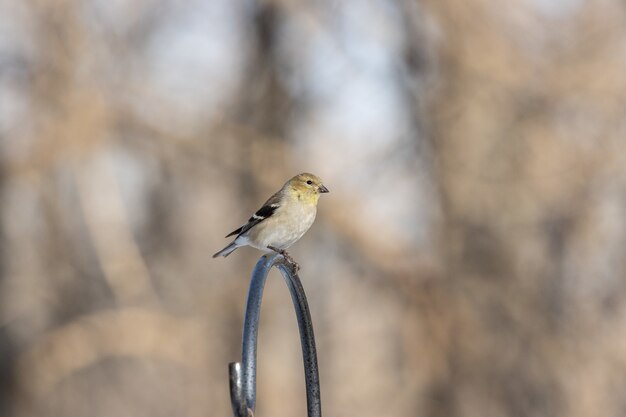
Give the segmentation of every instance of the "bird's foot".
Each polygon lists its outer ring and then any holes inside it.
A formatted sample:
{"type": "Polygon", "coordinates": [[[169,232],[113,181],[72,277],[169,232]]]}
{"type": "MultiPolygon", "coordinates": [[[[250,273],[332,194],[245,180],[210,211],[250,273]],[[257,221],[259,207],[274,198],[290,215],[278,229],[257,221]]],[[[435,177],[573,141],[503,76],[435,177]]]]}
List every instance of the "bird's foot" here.
{"type": "Polygon", "coordinates": [[[294,274],[298,272],[300,268],[299,264],[283,249],[279,249],[275,247],[271,246],[268,246],[268,249],[278,253],[283,256],[285,260],[289,263],[292,268],[294,274]]]}

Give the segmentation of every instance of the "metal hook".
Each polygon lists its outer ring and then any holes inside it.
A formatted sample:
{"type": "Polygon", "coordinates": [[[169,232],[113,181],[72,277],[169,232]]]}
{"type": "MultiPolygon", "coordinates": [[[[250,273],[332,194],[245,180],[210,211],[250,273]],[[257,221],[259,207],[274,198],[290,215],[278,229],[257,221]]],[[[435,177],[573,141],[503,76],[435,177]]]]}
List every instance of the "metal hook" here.
{"type": "Polygon", "coordinates": [[[259,260],[254,268],[248,294],[243,330],[242,361],[229,364],[230,387],[231,401],[235,417],[253,417],[256,399],[256,378],[257,340],[261,303],[265,281],[270,270],[274,265],[280,270],[290,291],[296,314],[299,328],[305,372],[305,378],[307,401],[307,416],[312,417],[321,417],[320,386],[316,350],[312,323],[305,293],[299,278],[297,274],[293,272],[292,265],[287,262],[283,256],[276,254],[272,255],[263,255],[259,260]]]}

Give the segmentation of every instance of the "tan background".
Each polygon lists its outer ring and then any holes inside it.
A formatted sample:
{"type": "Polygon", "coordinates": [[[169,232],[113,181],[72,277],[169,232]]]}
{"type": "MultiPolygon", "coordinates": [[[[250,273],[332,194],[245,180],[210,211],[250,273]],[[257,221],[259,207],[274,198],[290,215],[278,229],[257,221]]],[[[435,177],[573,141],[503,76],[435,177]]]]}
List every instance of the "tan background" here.
{"type": "MultiPolygon", "coordinates": [[[[149,416],[231,416],[226,364],[239,358],[241,326],[248,276],[260,253],[246,247],[224,260],[209,257],[228,242],[221,237],[236,227],[291,175],[308,170],[321,176],[332,193],[323,196],[315,227],[290,251],[302,267],[318,340],[323,407],[326,416],[543,417],[626,416],[626,8],[623,2],[604,0],[297,1],[203,1],[1,0],[0,9],[0,417],[149,416]]],[[[286,287],[274,271],[266,289],[260,338],[258,416],[305,415],[303,376],[296,325],[286,287]]]]}

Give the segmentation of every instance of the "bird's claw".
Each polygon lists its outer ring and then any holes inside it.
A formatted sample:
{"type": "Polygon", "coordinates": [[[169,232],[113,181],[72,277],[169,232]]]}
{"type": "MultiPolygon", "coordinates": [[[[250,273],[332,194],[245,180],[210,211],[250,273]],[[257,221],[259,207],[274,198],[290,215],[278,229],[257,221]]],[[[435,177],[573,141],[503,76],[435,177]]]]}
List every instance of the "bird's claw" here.
{"type": "Polygon", "coordinates": [[[284,258],[291,267],[294,274],[298,272],[300,268],[299,264],[283,249],[279,249],[275,247],[271,246],[268,246],[269,249],[283,256],[284,258]]]}

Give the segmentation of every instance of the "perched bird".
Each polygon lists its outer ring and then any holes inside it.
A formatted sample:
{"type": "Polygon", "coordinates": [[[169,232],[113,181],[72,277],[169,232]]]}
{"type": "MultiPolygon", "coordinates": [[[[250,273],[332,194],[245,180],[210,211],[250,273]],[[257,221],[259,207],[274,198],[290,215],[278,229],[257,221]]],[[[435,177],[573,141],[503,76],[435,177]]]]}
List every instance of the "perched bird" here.
{"type": "Polygon", "coordinates": [[[241,246],[250,246],[267,252],[274,251],[283,255],[297,270],[298,266],[285,250],[301,238],[311,226],[316,216],[317,204],[321,193],[328,193],[329,191],[318,177],[309,173],[303,173],[295,176],[285,183],[282,188],[268,199],[261,208],[254,213],[244,225],[230,233],[225,237],[236,236],[233,242],[220,251],[214,254],[214,258],[220,256],[225,257],[241,246]]]}

